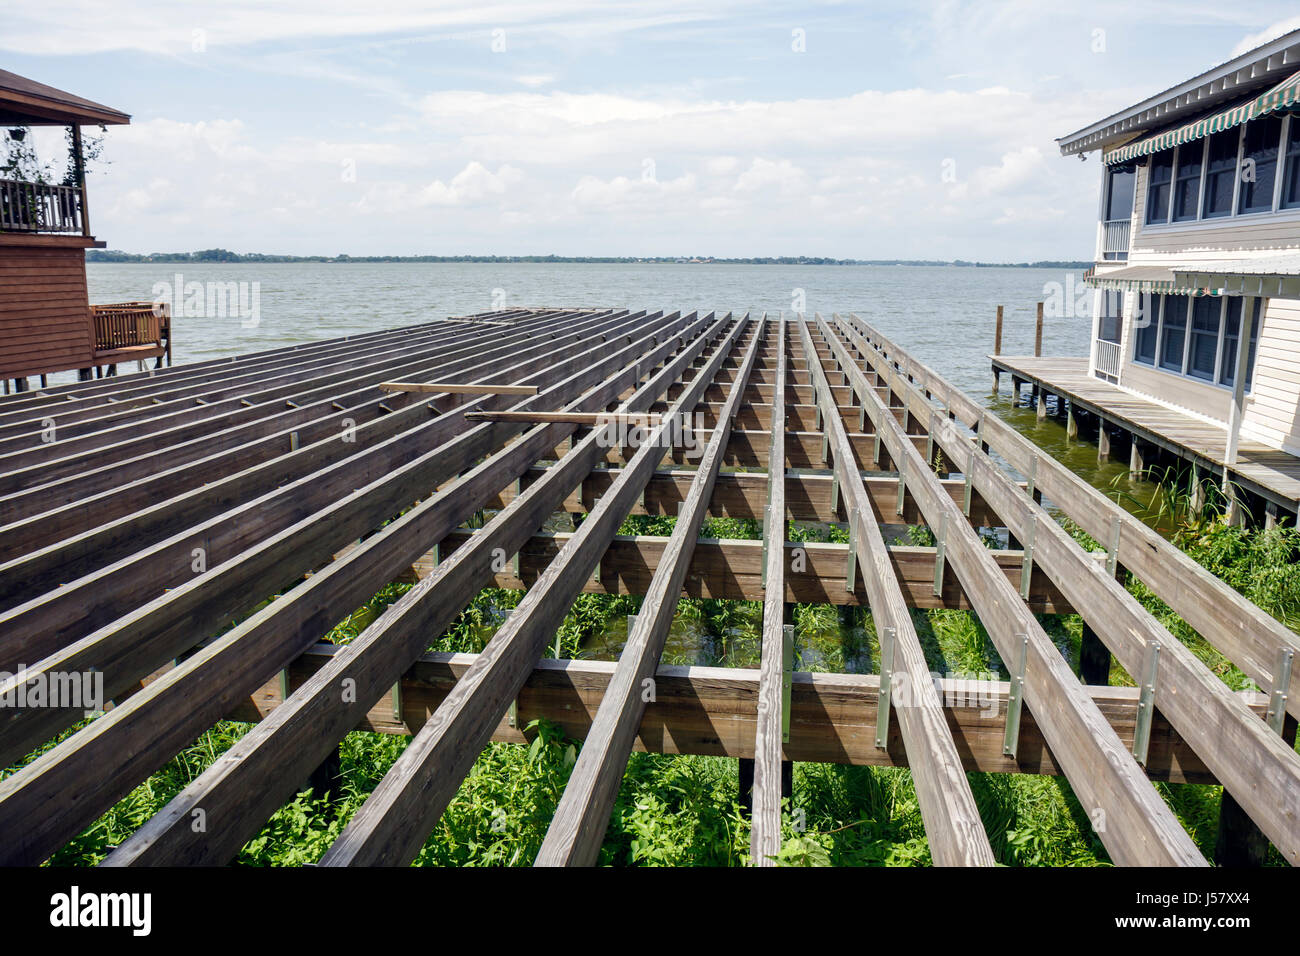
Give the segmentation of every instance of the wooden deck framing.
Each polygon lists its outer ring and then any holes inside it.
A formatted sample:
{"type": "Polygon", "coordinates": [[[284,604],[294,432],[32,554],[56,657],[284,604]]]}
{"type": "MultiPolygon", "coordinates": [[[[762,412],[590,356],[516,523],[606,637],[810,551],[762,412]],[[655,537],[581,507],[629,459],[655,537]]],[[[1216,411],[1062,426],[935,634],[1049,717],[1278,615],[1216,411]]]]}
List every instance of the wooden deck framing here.
{"type": "Polygon", "coordinates": [[[989,866],[994,857],[964,774],[968,771],[1064,773],[1116,863],[1196,865],[1206,862],[1150,781],[1220,782],[1290,863],[1300,858],[1300,758],[1284,738],[1300,711],[1299,639],[854,316],[771,316],[585,309],[502,311],[15,395],[0,401],[0,713],[0,765],[13,765],[62,733],[65,738],[0,782],[0,864],[36,864],[48,858],[217,721],[230,716],[258,724],[108,857],[107,865],[226,864],[355,728],[412,735],[413,740],[320,862],[324,865],[406,864],[415,857],[489,740],[523,741],[526,722],[544,716],[585,742],[535,864],[594,864],[631,750],[724,755],[754,760],[751,860],[765,866],[781,847],[783,763],[803,759],[910,767],[935,863],[989,866]],[[663,646],[682,594],[763,602],[761,663],[756,670],[663,667],[663,646]],[[870,606],[883,655],[880,675],[796,673],[788,606],[795,602],[870,606]],[[929,674],[910,608],[973,608],[1012,675],[1010,683],[951,681],[929,674]],[[561,619],[582,592],[645,595],[618,663],[544,660],[561,619]],[[1234,695],[1116,582],[1119,569],[1135,575],[1267,691],[1234,695]],[[1039,613],[1081,613],[1095,653],[1111,653],[1142,687],[1127,690],[1081,684],[1036,618],[1039,613]],[[525,588],[525,597],[478,656],[425,653],[482,587],[525,588]],[[18,703],[20,690],[94,671],[115,705],[73,733],[83,708],[18,703]],[[338,622],[401,576],[416,583],[346,647],[319,643],[338,622]],[[706,515],[758,519],[763,540],[711,540],[698,536],[706,515]],[[837,522],[850,528],[849,545],[790,542],[788,521],[837,522]],[[675,514],[669,537],[618,536],[628,514],[675,514]],[[1089,555],[1043,507],[1044,498],[1109,549],[1089,555]],[[927,525],[934,547],[898,546],[889,526],[927,525]],[[546,519],[561,511],[585,515],[573,533],[544,531],[546,519]],[[990,550],[979,529],[1006,528],[1023,547],[990,550]]]}

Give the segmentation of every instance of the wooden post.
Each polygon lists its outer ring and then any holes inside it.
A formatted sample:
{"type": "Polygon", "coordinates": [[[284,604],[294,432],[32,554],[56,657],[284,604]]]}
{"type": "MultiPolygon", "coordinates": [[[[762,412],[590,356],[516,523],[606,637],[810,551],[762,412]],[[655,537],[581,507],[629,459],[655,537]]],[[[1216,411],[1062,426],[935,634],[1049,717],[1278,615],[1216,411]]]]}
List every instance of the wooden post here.
{"type": "Polygon", "coordinates": [[[1190,506],[1193,513],[1198,515],[1204,510],[1206,503],[1206,497],[1204,485],[1201,480],[1198,467],[1193,463],[1190,475],[1190,506]]]}
{"type": "Polygon", "coordinates": [[[319,799],[329,794],[331,804],[338,802],[342,796],[341,780],[342,776],[341,761],[341,747],[337,744],[310,776],[306,787],[315,799],[319,799]]]}
{"type": "Polygon", "coordinates": [[[87,237],[91,236],[89,220],[82,139],[80,125],[72,124],[70,128],[71,132],[75,175],[80,194],[82,235],[87,237]]]}
{"type": "Polygon", "coordinates": [[[1265,521],[1264,526],[1265,530],[1271,530],[1277,526],[1279,519],[1279,509],[1277,503],[1269,501],[1265,505],[1265,521]]]}
{"type": "Polygon", "coordinates": [[[1047,417],[1046,390],[1039,386],[1035,386],[1034,390],[1037,396],[1036,405],[1036,414],[1038,419],[1042,420],[1047,417]]]}
{"type": "Polygon", "coordinates": [[[1089,685],[1108,685],[1111,666],[1111,652],[1085,620],[1082,631],[1079,658],[1079,675],[1082,682],[1089,685]]]}
{"type": "Polygon", "coordinates": [[[1098,462],[1108,462],[1110,458],[1111,442],[1109,434],[1106,428],[1106,421],[1098,419],[1098,462]]]}
{"type": "Polygon", "coordinates": [[[1140,479],[1144,477],[1146,469],[1145,451],[1142,447],[1141,441],[1136,434],[1132,434],[1130,461],[1130,477],[1134,479],[1140,479]]]}
{"type": "MultiPolygon", "coordinates": [[[[1003,317],[1004,307],[1000,304],[997,308],[995,331],[994,355],[1000,355],[1002,343],[1003,323],[1003,317]]],[[[993,368],[993,394],[997,394],[999,390],[1000,378],[1000,371],[995,364],[993,368]]]]}
{"type": "MultiPolygon", "coordinates": [[[[1222,795],[1214,855],[1215,863],[1222,867],[1260,867],[1266,862],[1270,845],[1268,840],[1233,797],[1224,788],[1222,795]]],[[[1289,746],[1295,747],[1297,721],[1288,715],[1284,724],[1282,736],[1289,746]]]]}
{"type": "MultiPolygon", "coordinates": [[[[1067,431],[1067,440],[1074,441],[1078,439],[1079,432],[1078,423],[1073,402],[1071,400],[1067,407],[1067,423],[1066,427],[1067,431]]],[[[1063,396],[1057,401],[1064,401],[1063,396]]]]}
{"type": "Polygon", "coordinates": [[[1039,358],[1042,353],[1043,321],[1044,321],[1044,302],[1037,302],[1036,316],[1035,339],[1035,346],[1034,355],[1039,358]]]}

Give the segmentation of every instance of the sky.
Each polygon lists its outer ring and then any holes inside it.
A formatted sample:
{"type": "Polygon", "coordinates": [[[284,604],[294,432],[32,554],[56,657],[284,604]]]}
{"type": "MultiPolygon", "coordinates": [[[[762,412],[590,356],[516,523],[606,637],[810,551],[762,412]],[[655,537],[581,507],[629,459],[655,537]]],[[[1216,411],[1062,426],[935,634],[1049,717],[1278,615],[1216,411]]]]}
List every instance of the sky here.
{"type": "MultiPolygon", "coordinates": [[[[1090,258],[1096,230],[1099,158],[1062,157],[1054,140],[1300,25],[1290,3],[1104,0],[1085,3],[996,2],[789,3],[653,0],[448,3],[437,0],[3,0],[0,10],[0,67],[131,113],[130,127],[110,127],[90,181],[92,227],[109,248],[143,252],[207,249],[306,255],[524,254],[733,257],[790,255],[996,261],[1090,258]]],[[[54,160],[63,148],[47,136],[37,146],[54,160]]]]}

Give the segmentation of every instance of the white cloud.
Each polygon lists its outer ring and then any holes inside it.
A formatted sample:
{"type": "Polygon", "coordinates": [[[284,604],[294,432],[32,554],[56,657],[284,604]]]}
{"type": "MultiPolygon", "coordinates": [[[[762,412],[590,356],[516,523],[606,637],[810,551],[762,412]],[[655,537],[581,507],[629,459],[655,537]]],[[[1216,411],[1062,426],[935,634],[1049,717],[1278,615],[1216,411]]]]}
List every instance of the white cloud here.
{"type": "Polygon", "coordinates": [[[1243,37],[1231,51],[1229,58],[1238,56],[1294,30],[1300,29],[1300,16],[1293,16],[1274,23],[1262,31],[1243,37]]]}

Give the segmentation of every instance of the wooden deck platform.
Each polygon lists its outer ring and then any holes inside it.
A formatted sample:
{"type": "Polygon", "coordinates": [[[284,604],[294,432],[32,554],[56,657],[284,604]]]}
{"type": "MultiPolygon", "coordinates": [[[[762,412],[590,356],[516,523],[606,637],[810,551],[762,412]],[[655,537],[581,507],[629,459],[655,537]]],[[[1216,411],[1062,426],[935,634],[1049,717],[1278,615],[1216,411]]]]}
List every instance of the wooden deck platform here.
{"type": "MultiPolygon", "coordinates": [[[[1226,429],[1170,408],[1089,375],[1087,358],[1077,357],[991,356],[994,370],[1010,375],[1014,381],[1028,383],[1044,392],[1065,397],[1071,404],[1118,426],[1149,442],[1192,462],[1221,480],[1227,440],[1226,429]]],[[[1230,481],[1293,513],[1300,509],[1300,458],[1255,442],[1241,441],[1236,463],[1230,468],[1230,481]]]]}
{"type": "Polygon", "coordinates": [[[9,395],[0,404],[0,769],[0,865],[34,865],[48,859],[224,717],[265,718],[110,852],[105,866],[224,865],[309,781],[322,794],[338,775],[339,744],[355,727],[410,734],[412,739],[318,862],[320,866],[405,864],[416,857],[490,740],[527,740],[533,719],[553,720],[583,742],[534,864],[594,864],[632,751],[711,753],[752,760],[750,862],[768,866],[782,846],[785,766],[795,759],[909,767],[935,864],[990,866],[996,859],[966,772],[1063,773],[1114,864],[1202,866],[1209,862],[1151,781],[1218,781],[1226,790],[1221,860],[1261,857],[1266,837],[1290,864],[1300,863],[1300,758],[1292,743],[1300,707],[1300,637],[857,317],[611,310],[507,312],[375,332],[9,395]],[[763,602],[759,668],[662,668],[664,646],[682,595],[763,602]],[[868,606],[879,644],[875,675],[798,671],[792,602],[868,606]],[[1011,680],[931,673],[912,608],[971,608],[1011,680]],[[584,592],[642,596],[616,664],[550,660],[559,624],[584,592]],[[425,653],[483,587],[525,591],[476,656],[425,653]],[[1126,590],[1132,575],[1264,691],[1238,695],[1126,590]],[[349,643],[327,643],[332,629],[396,580],[411,586],[349,643]],[[1077,670],[1039,618],[1073,611],[1083,619],[1077,670]],[[702,537],[706,515],[759,521],[762,532],[735,540],[702,537]],[[790,520],[847,525],[848,543],[808,543],[789,533],[790,520]],[[618,534],[631,513],[673,517],[668,536],[618,534]],[[933,546],[899,546],[881,529],[906,522],[930,529],[933,546]],[[648,437],[572,418],[655,416],[648,437]],[[384,390],[392,382],[456,383],[452,394],[384,390]],[[1107,550],[1090,553],[1057,520],[1066,515],[1107,550]],[[1017,550],[988,548],[987,527],[1024,543],[1017,550]],[[1142,687],[1109,688],[1112,661],[1142,687]],[[583,516],[572,532],[547,529],[558,513],[583,516]]]}

